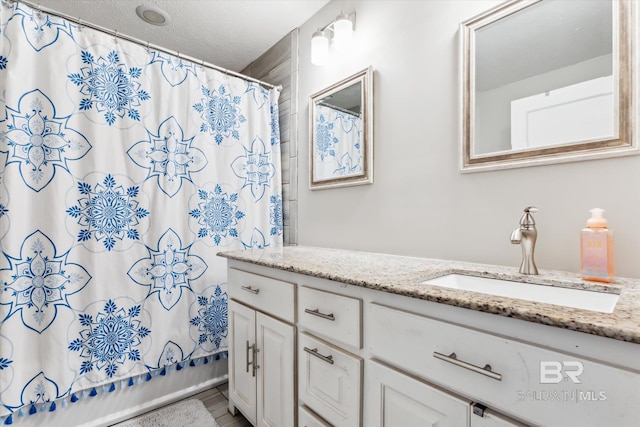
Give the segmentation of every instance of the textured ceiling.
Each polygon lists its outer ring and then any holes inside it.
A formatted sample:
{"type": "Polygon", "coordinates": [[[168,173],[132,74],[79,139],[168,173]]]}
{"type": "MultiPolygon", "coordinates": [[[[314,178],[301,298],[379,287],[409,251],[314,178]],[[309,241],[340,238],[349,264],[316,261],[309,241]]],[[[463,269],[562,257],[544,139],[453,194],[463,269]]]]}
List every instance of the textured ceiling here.
{"type": "Polygon", "coordinates": [[[326,4],[328,0],[120,0],[32,0],[35,4],[118,32],[234,71],[240,71],[261,55],[288,33],[300,26],[326,4]],[[167,26],[155,26],[140,20],[136,14],[136,7],[142,4],[154,5],[169,13],[171,20],[167,26]]]}
{"type": "Polygon", "coordinates": [[[518,12],[484,27],[476,31],[476,89],[480,91],[491,89],[575,64],[612,52],[612,3],[604,1],[549,1],[534,4],[518,12]]]}

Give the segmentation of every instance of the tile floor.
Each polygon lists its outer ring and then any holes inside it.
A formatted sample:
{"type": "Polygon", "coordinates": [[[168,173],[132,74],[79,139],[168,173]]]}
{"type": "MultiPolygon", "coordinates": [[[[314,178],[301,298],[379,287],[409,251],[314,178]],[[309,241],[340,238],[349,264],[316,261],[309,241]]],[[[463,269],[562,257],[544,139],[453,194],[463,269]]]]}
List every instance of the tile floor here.
{"type": "Polygon", "coordinates": [[[234,418],[228,411],[228,383],[223,384],[190,397],[191,398],[196,398],[202,401],[205,406],[216,420],[220,427],[251,427],[251,423],[244,418],[239,412],[234,418]]]}

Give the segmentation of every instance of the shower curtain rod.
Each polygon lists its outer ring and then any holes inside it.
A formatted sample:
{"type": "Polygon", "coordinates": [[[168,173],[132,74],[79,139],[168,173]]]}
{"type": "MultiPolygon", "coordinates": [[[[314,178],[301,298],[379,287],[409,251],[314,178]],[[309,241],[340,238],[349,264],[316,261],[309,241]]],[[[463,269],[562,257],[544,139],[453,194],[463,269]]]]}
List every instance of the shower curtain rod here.
{"type": "Polygon", "coordinates": [[[357,113],[353,111],[334,105],[324,101],[320,101],[319,103],[318,101],[318,105],[325,106],[332,109],[357,117],[361,116],[357,113]]]}
{"type": "Polygon", "coordinates": [[[223,73],[237,77],[260,84],[269,88],[275,88],[277,91],[282,89],[281,85],[274,85],[234,71],[185,55],[183,55],[178,51],[173,51],[127,35],[119,33],[117,30],[112,30],[93,24],[63,13],[47,8],[35,3],[25,0],[0,0],[4,3],[22,3],[40,12],[55,16],[72,22],[78,25],[80,28],[85,27],[90,28],[115,37],[137,44],[146,48],[156,50],[194,63],[199,65],[219,71],[223,73]]]}

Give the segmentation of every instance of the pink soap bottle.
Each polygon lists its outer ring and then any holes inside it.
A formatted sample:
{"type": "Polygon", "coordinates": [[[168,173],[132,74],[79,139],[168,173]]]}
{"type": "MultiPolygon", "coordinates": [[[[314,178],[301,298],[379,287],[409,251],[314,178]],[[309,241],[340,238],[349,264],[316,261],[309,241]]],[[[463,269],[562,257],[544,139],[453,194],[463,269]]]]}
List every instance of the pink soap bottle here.
{"type": "Polygon", "coordinates": [[[604,209],[595,208],[590,210],[592,216],[587,222],[587,227],[581,231],[581,273],[584,280],[612,283],[615,275],[614,264],[614,243],[613,232],[607,228],[607,221],[603,216],[604,209]]]}

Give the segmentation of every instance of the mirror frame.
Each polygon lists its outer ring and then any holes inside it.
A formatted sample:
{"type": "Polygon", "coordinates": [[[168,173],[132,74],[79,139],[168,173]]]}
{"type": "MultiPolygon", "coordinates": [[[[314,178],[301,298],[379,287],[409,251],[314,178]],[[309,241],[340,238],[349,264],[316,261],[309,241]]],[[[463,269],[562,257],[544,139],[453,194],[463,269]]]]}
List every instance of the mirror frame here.
{"type": "Polygon", "coordinates": [[[636,0],[614,0],[612,4],[617,5],[618,25],[617,43],[618,49],[613,52],[614,68],[618,73],[618,79],[614,85],[617,90],[618,102],[618,137],[580,141],[575,143],[510,152],[500,152],[478,155],[473,155],[475,112],[475,31],[498,20],[544,0],[512,0],[461,23],[459,28],[460,44],[461,132],[461,145],[460,168],[461,172],[474,172],[594,159],[638,154],[637,135],[636,104],[638,87],[637,80],[637,72],[634,62],[637,58],[636,25],[637,10],[636,0]]]}
{"type": "Polygon", "coordinates": [[[369,67],[354,74],[326,88],[311,95],[309,99],[309,186],[310,190],[369,184],[373,184],[373,68],[369,67]],[[326,97],[352,85],[358,82],[361,83],[362,128],[363,172],[360,174],[323,180],[314,180],[314,155],[316,147],[315,126],[314,120],[316,113],[316,102],[326,97]]]}

